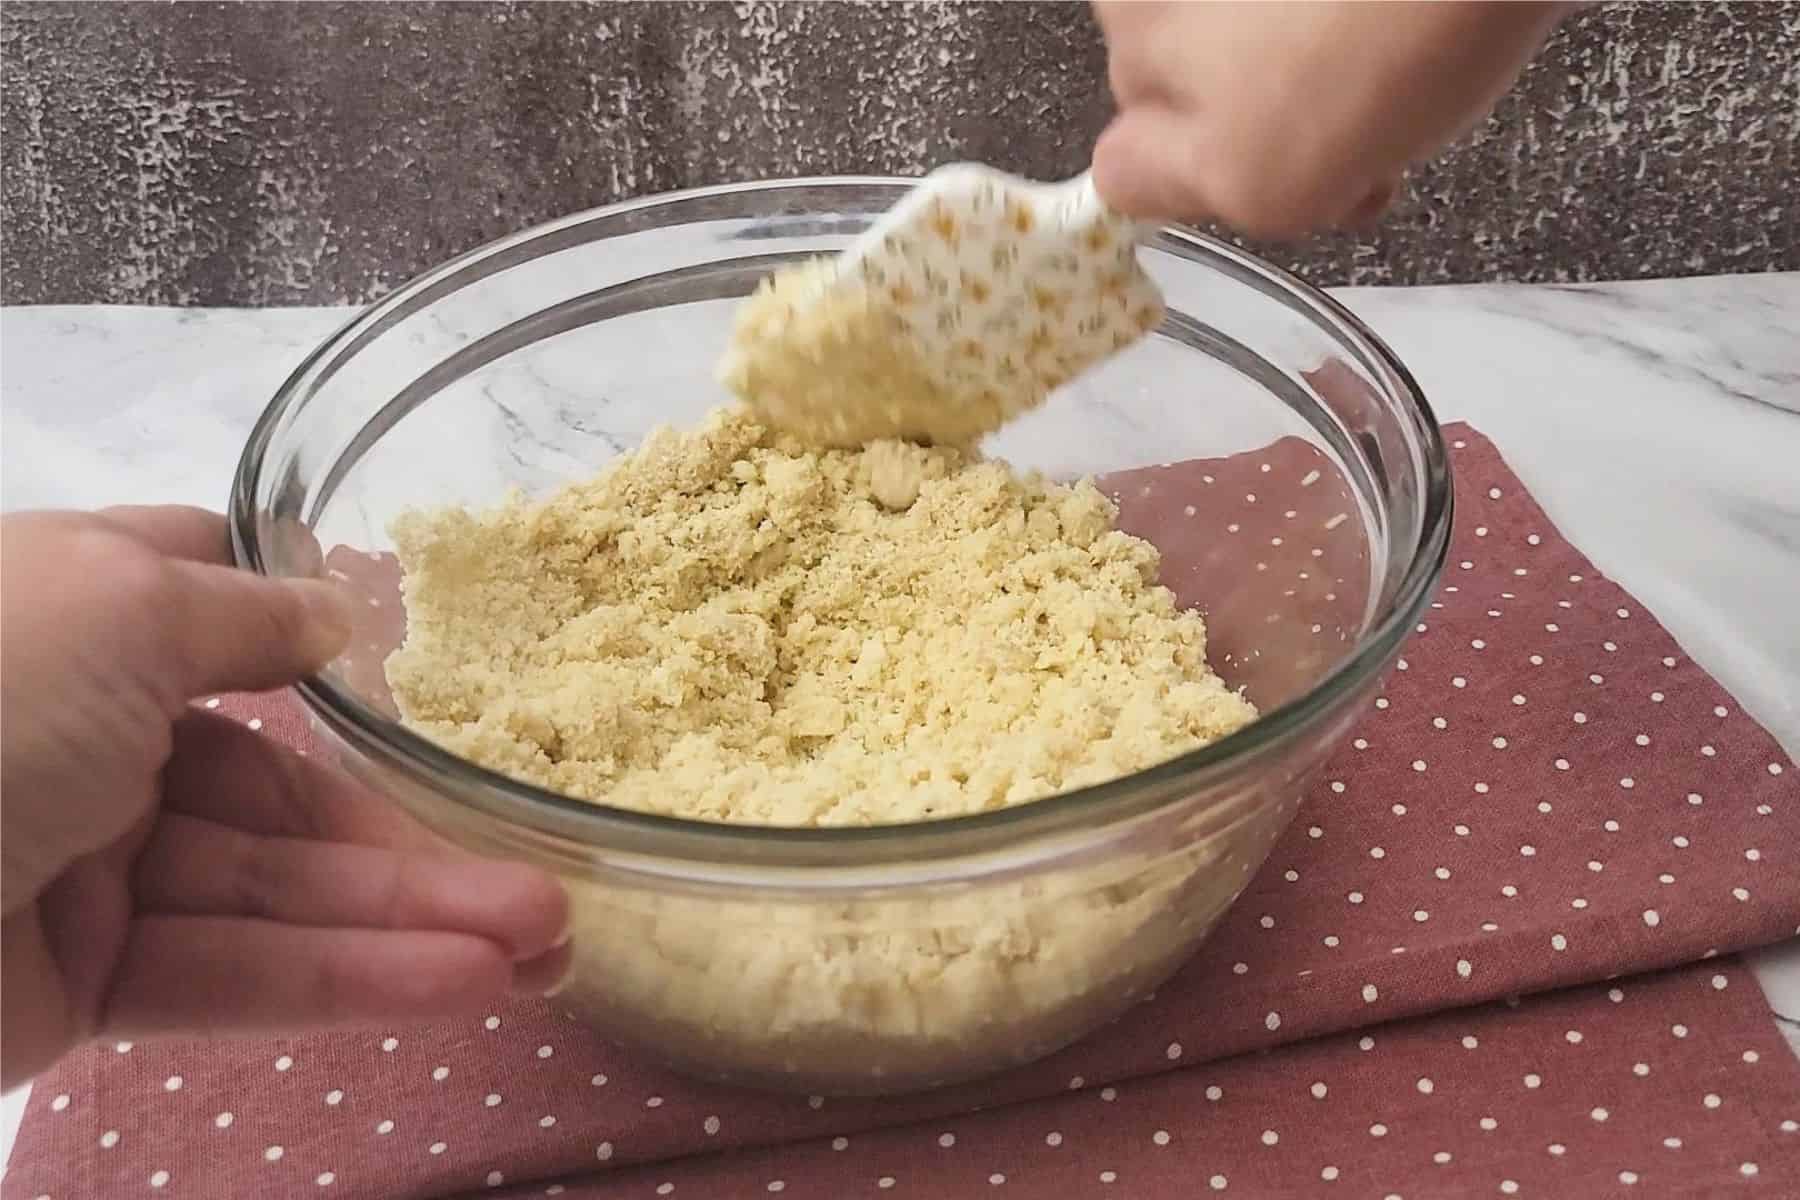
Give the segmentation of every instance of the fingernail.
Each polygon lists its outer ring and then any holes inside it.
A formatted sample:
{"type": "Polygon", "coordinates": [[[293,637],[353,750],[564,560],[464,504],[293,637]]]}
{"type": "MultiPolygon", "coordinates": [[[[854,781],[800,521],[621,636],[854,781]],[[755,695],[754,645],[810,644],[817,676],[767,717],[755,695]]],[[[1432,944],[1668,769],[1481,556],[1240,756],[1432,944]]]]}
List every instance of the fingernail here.
{"type": "Polygon", "coordinates": [[[573,961],[571,960],[561,977],[548,988],[544,990],[542,994],[544,999],[552,999],[564,991],[573,980],[574,976],[573,961]]]}
{"type": "Polygon", "coordinates": [[[302,639],[302,652],[306,658],[321,666],[335,657],[348,643],[352,633],[352,619],[349,599],[334,585],[320,580],[296,579],[288,581],[286,585],[301,602],[309,618],[302,639]]]}
{"type": "Polygon", "coordinates": [[[570,943],[566,940],[556,947],[515,967],[514,990],[525,995],[535,993],[546,998],[553,997],[561,992],[572,982],[575,971],[575,960],[570,943]]]}
{"type": "Polygon", "coordinates": [[[562,880],[557,880],[557,886],[560,893],[563,907],[562,922],[559,933],[539,956],[548,955],[565,949],[571,941],[573,932],[573,906],[567,892],[567,886],[562,880]]]}

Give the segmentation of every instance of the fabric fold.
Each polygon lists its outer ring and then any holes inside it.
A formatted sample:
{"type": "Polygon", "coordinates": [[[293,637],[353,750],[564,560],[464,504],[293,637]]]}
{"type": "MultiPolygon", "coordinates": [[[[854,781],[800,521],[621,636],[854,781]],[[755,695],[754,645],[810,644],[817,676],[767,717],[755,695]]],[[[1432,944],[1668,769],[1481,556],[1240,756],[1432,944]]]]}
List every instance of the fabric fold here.
{"type": "MultiPolygon", "coordinates": [[[[1507,998],[1666,968],[1784,939],[1800,932],[1800,775],[1772,739],[1643,610],[1559,535],[1488,442],[1466,426],[1450,426],[1459,514],[1443,586],[1350,742],[1335,755],[1263,869],[1192,963],[1125,1019],[1048,1060],[981,1083],[922,1096],[863,1102],[755,1095],[678,1079],[610,1046],[541,1005],[522,1005],[445,1024],[260,1042],[173,1042],[83,1051],[38,1084],[3,1190],[8,1199],[139,1191],[160,1171],[181,1195],[304,1194],[317,1187],[350,1198],[431,1197],[611,1172],[635,1180],[686,1156],[869,1135],[1007,1106],[1106,1105],[1101,1088],[1165,1098],[1164,1127],[1204,1101],[1213,1063],[1258,1064],[1245,1054],[1452,1010],[1477,1009],[1504,1031],[1507,998]]],[[[1170,510],[1153,475],[1119,480],[1123,521],[1162,546],[1171,587],[1204,569],[1204,546],[1249,532],[1270,540],[1269,569],[1299,575],[1322,561],[1349,579],[1363,549],[1330,536],[1343,481],[1322,474],[1317,508],[1273,511],[1256,499],[1255,482],[1278,470],[1317,471],[1316,453],[1280,444],[1245,456],[1155,469],[1201,476],[1217,501],[1170,510]]],[[[311,746],[303,718],[287,696],[221,697],[218,708],[294,745],[311,746]]],[[[1608,1195],[1583,1175],[1529,1194],[1608,1195]]],[[[1314,1150],[1298,1125],[1268,1155],[1314,1150]]],[[[1296,654],[1324,626],[1284,633],[1296,654]]],[[[1422,1031],[1460,1016],[1394,1026],[1422,1031]]],[[[1191,1186],[1198,1166],[1171,1168],[1191,1186]]],[[[702,1194],[741,1192],[715,1180],[702,1194]]]]}

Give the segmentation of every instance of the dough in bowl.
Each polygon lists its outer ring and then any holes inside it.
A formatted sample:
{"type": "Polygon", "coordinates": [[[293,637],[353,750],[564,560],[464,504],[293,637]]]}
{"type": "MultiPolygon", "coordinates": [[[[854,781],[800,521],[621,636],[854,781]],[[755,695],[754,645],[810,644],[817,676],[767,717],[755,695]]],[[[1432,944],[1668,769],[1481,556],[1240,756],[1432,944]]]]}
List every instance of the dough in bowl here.
{"type": "Polygon", "coordinates": [[[1207,668],[1204,623],[1155,582],[1160,559],[1151,544],[1113,529],[1114,504],[1089,483],[1053,484],[959,450],[880,441],[860,450],[812,450],[774,434],[734,407],[691,433],[658,432],[600,474],[537,503],[520,497],[491,512],[442,511],[407,515],[394,528],[403,570],[408,636],[387,667],[399,711],[410,726],[471,760],[559,792],[614,806],[693,819],[781,826],[874,825],[985,812],[1132,773],[1223,736],[1253,719],[1254,709],[1207,668]]]}
{"type": "MultiPolygon", "coordinates": [[[[595,803],[704,821],[800,827],[878,826],[987,812],[1133,773],[1215,740],[1252,721],[1255,709],[1208,668],[1204,622],[1156,583],[1160,557],[1149,543],[1114,529],[1115,505],[1090,483],[1055,484],[954,448],[879,441],[861,449],[814,449],[772,432],[735,406],[690,432],[659,431],[597,476],[538,501],[517,497],[489,512],[416,512],[395,524],[409,625],[387,671],[403,720],[444,747],[489,768],[595,803]]],[[[578,965],[567,1000],[598,1027],[678,1055],[688,1069],[765,1082],[773,1061],[799,1086],[846,1091],[845,1072],[860,1072],[870,1090],[940,1081],[1048,1052],[1172,971],[1244,882],[1239,869],[1190,836],[1042,879],[837,901],[775,896],[661,893],[599,875],[570,878],[578,965]]]]}

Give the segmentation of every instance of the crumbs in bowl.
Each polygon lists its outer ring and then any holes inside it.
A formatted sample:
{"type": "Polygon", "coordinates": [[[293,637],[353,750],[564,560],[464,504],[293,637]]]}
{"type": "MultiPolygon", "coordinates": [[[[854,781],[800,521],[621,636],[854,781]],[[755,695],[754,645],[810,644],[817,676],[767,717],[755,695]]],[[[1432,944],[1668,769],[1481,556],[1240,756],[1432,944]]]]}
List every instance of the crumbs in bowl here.
{"type": "Polygon", "coordinates": [[[414,512],[395,523],[409,628],[386,669],[407,725],[468,760],[552,790],[617,807],[695,819],[777,826],[857,826],[941,818],[994,810],[1129,774],[1220,738],[1254,719],[1254,708],[1208,669],[1204,623],[1156,583],[1160,557],[1150,544],[1112,528],[1116,509],[1091,483],[1053,484],[959,449],[883,441],[856,449],[814,449],[772,432],[742,408],[727,408],[692,432],[659,431],[596,476],[538,502],[517,498],[489,512],[414,512]]]}

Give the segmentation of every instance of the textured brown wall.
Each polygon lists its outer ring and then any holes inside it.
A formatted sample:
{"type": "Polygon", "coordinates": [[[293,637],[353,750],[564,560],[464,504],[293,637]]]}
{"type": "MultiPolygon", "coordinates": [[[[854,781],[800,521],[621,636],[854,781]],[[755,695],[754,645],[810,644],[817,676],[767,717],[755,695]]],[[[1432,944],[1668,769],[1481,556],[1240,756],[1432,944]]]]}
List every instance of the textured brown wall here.
{"type": "MultiPolygon", "coordinates": [[[[948,159],[979,158],[1042,177],[1076,172],[1107,114],[1102,47],[1083,4],[216,4],[8,3],[0,8],[0,297],[8,302],[251,304],[359,301],[483,240],[558,214],[643,192],[760,176],[839,172],[915,172],[948,159]]],[[[1573,19],[1486,128],[1413,180],[1411,194],[1372,240],[1325,239],[1275,254],[1322,282],[1591,279],[1800,268],[1796,141],[1800,136],[1800,3],[1646,4],[1590,10],[1573,19]]]]}

